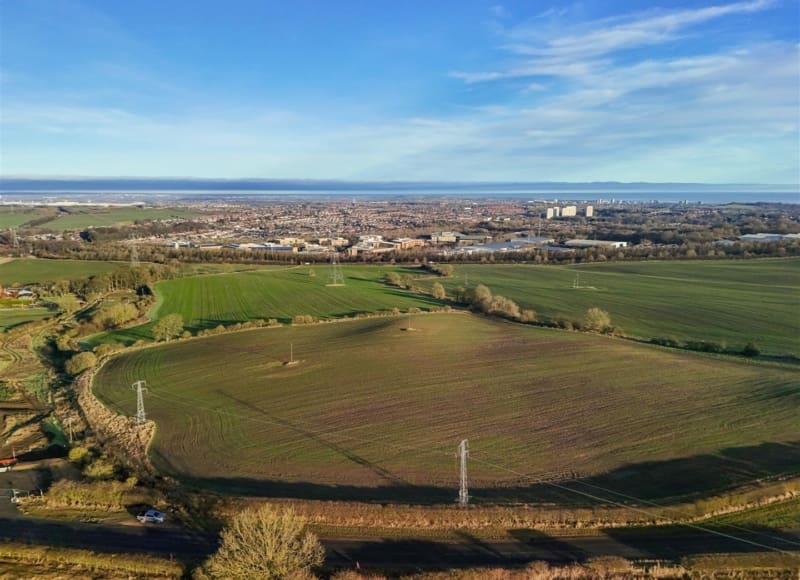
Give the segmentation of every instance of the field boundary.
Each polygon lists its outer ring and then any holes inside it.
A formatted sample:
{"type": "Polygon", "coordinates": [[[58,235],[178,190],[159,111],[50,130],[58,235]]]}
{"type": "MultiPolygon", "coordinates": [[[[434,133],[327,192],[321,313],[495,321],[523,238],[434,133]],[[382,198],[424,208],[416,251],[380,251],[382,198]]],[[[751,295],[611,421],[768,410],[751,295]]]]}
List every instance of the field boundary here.
{"type": "MultiPolygon", "coordinates": [[[[523,504],[529,508],[535,507],[545,516],[542,521],[552,521],[556,514],[560,512],[562,525],[569,527],[578,526],[641,525],[655,521],[664,524],[686,522],[700,522],[718,516],[741,511],[797,497],[800,490],[800,481],[787,474],[749,482],[725,492],[693,499],[687,498],[678,503],[661,505],[636,502],[631,505],[639,505],[653,513],[649,515],[637,514],[634,518],[629,510],[620,508],[613,509],[599,505],[582,514],[589,517],[575,517],[572,523],[563,522],[564,517],[570,518],[582,509],[565,505],[548,510],[545,505],[523,504]]],[[[104,405],[94,394],[92,389],[95,374],[110,359],[136,351],[207,337],[194,337],[176,340],[169,343],[150,343],[125,349],[103,358],[94,372],[87,372],[79,378],[82,396],[81,403],[101,408],[95,421],[104,432],[103,436],[119,447],[115,453],[125,461],[132,457],[129,447],[134,445],[136,455],[135,460],[147,466],[149,476],[158,472],[149,461],[149,449],[157,426],[152,422],[140,429],[137,437],[130,436],[130,432],[136,429],[132,418],[119,415],[104,405]],[[118,431],[123,431],[121,438],[118,431]]],[[[408,314],[371,316],[329,319],[305,326],[313,326],[371,318],[388,318],[401,319],[408,314]]],[[[472,516],[484,515],[494,508],[498,509],[502,504],[488,504],[468,510],[472,516]]],[[[258,330],[258,328],[229,329],[225,334],[247,330],[258,330]]],[[[472,314],[464,310],[454,310],[451,314],[472,314]]],[[[706,357],[705,353],[686,353],[692,356],[706,357]]],[[[264,496],[264,500],[281,500],[264,496]]],[[[425,510],[427,518],[434,512],[425,510]]],[[[283,499],[290,502],[303,500],[283,499]]],[[[400,502],[397,506],[408,506],[400,502]]]]}
{"type": "Polygon", "coordinates": [[[137,425],[134,418],[115,413],[103,404],[93,393],[92,387],[95,371],[100,369],[99,365],[97,369],[84,371],[74,382],[78,403],[88,424],[101,444],[122,464],[134,469],[139,476],[151,477],[157,474],[149,459],[149,449],[155,435],[156,429],[155,423],[149,420],[144,425],[137,425]]]}
{"type": "Polygon", "coordinates": [[[124,553],[99,553],[89,550],[70,548],[32,545],[15,542],[3,542],[0,546],[0,561],[10,561],[38,566],[54,566],[63,574],[63,566],[73,566],[78,569],[87,569],[97,572],[132,574],[138,575],[172,578],[181,578],[185,572],[184,566],[175,560],[146,554],[124,553]]]}

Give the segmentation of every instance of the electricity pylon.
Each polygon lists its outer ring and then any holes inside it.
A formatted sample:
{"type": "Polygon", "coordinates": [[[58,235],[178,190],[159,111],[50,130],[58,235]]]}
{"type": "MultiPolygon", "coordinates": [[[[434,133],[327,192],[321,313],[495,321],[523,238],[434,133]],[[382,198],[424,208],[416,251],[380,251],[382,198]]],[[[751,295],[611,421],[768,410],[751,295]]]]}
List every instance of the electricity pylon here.
{"type": "Polygon", "coordinates": [[[458,501],[459,505],[463,507],[467,505],[469,500],[467,470],[467,460],[469,455],[468,440],[466,438],[459,443],[458,452],[460,459],[460,483],[458,501]]]}
{"type": "Polygon", "coordinates": [[[344,281],[343,274],[340,267],[338,263],[338,253],[334,251],[331,256],[331,269],[329,277],[330,282],[326,286],[344,286],[344,281]]]}
{"type": "Polygon", "coordinates": [[[144,380],[140,380],[133,383],[132,387],[137,393],[137,402],[136,425],[142,425],[146,423],[146,416],[144,406],[143,393],[148,390],[145,385],[146,384],[144,380]]]}

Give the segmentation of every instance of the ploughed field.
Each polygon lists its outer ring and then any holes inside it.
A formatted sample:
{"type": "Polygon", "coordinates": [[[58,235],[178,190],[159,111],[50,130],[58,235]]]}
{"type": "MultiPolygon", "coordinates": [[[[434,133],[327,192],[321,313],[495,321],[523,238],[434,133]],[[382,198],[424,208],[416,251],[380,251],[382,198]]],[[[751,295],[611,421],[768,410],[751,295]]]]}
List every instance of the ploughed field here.
{"type": "Polygon", "coordinates": [[[681,341],[711,341],[725,344],[730,349],[739,349],[752,340],[764,354],[800,356],[800,258],[751,260],[639,262],[544,267],[529,265],[455,265],[453,277],[437,279],[450,292],[467,282],[471,287],[482,282],[494,292],[511,298],[523,308],[534,308],[542,319],[579,320],[587,308],[598,307],[608,311],[614,324],[622,327],[625,333],[648,340],[657,337],[671,337],[681,341]],[[580,287],[575,289],[576,276],[580,287]]]}
{"type": "MultiPolygon", "coordinates": [[[[244,331],[132,351],[111,359],[95,377],[95,394],[113,409],[133,416],[137,402],[130,383],[147,380],[146,409],[158,428],[151,455],[158,469],[194,484],[231,493],[391,501],[452,501],[459,480],[455,452],[460,439],[469,439],[471,491],[476,501],[553,499],[553,488],[531,483],[524,475],[575,473],[609,489],[648,498],[666,498],[718,490],[766,476],[800,471],[800,385],[793,367],[671,350],[607,337],[538,328],[456,313],[403,316],[244,331]]],[[[555,491],[561,500],[582,501],[586,498],[555,491]]]]}

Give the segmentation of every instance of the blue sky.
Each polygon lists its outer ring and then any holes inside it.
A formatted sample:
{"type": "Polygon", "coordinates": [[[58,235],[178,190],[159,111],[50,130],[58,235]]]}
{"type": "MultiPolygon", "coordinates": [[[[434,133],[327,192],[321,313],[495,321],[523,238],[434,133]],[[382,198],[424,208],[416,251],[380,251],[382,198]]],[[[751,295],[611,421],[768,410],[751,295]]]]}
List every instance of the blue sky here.
{"type": "Polygon", "coordinates": [[[52,175],[325,178],[356,180],[528,181],[649,181],[729,183],[800,183],[800,55],[800,5],[796,0],[688,1],[485,2],[464,0],[258,1],[0,0],[0,172],[5,175],[52,175]]]}

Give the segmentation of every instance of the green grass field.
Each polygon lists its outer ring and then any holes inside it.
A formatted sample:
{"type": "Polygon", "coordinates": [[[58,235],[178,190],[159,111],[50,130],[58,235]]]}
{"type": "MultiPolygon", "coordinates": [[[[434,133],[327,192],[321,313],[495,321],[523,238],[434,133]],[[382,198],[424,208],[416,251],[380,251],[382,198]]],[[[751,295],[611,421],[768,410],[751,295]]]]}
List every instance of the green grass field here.
{"type": "Polygon", "coordinates": [[[39,320],[53,315],[53,312],[45,308],[15,308],[11,309],[0,309],[0,333],[17,325],[32,321],[39,320]]]}
{"type": "Polygon", "coordinates": [[[118,208],[90,207],[92,208],[70,208],[70,214],[62,214],[41,226],[43,228],[56,231],[84,229],[90,227],[99,227],[129,224],[136,221],[153,220],[159,220],[171,218],[189,218],[197,216],[199,212],[181,208],[146,208],[130,207],[118,208]]]}
{"type": "MultiPolygon", "coordinates": [[[[160,305],[151,314],[154,321],[167,314],[180,313],[192,331],[259,318],[275,318],[286,321],[296,314],[310,314],[320,317],[336,317],[383,309],[430,306],[430,301],[380,283],[387,270],[425,277],[418,282],[422,287],[439,281],[450,290],[467,283],[472,286],[483,282],[495,292],[512,298],[525,308],[534,308],[542,319],[579,320],[587,308],[597,306],[610,312],[614,324],[621,326],[626,334],[648,340],[654,337],[672,337],[682,341],[703,340],[725,343],[728,348],[739,349],[752,340],[766,355],[800,355],[800,259],[776,260],[667,262],[646,262],[563,267],[520,265],[491,265],[457,266],[452,278],[436,278],[412,268],[343,266],[348,285],[343,288],[327,288],[328,270],[324,267],[299,267],[177,279],[158,283],[156,290],[160,305]],[[581,289],[572,289],[576,274],[580,274],[581,289]]],[[[140,339],[149,339],[152,324],[92,337],[90,343],[118,341],[129,344],[140,339]]]]}
{"type": "Polygon", "coordinates": [[[574,471],[596,483],[627,493],[659,499],[725,488],[773,473],[800,470],[798,431],[800,390],[794,368],[681,352],[612,338],[503,323],[468,314],[431,314],[247,331],[135,351],[112,359],[100,370],[94,386],[100,399],[129,416],[136,411],[131,382],[147,380],[146,408],[159,427],[151,455],[159,469],[200,485],[229,492],[287,496],[449,502],[454,497],[458,473],[454,453],[461,438],[469,438],[471,452],[470,477],[476,502],[554,497],[549,487],[530,485],[522,475],[574,471]],[[285,366],[291,344],[298,364],[285,366]]]}
{"type": "Polygon", "coordinates": [[[40,216],[40,214],[34,211],[28,209],[12,208],[3,208],[0,212],[0,230],[4,230],[18,227],[27,222],[40,216]]]}
{"type": "Polygon", "coordinates": [[[609,312],[613,323],[622,327],[626,334],[646,339],[671,336],[679,340],[703,340],[727,343],[728,348],[741,349],[748,341],[754,341],[763,352],[774,355],[793,354],[800,357],[800,259],[766,259],[741,261],[692,261],[616,263],[562,267],[545,267],[529,265],[491,265],[455,266],[453,277],[439,280],[448,290],[465,284],[465,275],[469,285],[486,284],[494,293],[504,295],[518,302],[521,307],[535,309],[541,318],[579,320],[588,307],[599,307],[609,312]],[[572,289],[577,274],[582,289],[572,289]]]}
{"type": "Polygon", "coordinates": [[[720,524],[729,525],[784,529],[800,530],[800,497],[790,500],[736,513],[724,515],[708,520],[711,525],[720,524]]]}
{"type": "Polygon", "coordinates": [[[387,286],[381,282],[385,272],[399,268],[381,267],[345,267],[346,285],[341,287],[329,287],[329,268],[304,266],[300,267],[275,267],[249,272],[191,277],[165,281],[155,285],[158,303],[151,315],[153,322],[142,326],[94,336],[88,342],[92,344],[117,341],[127,343],[140,339],[151,339],[151,327],[159,318],[176,312],[183,317],[186,327],[193,331],[250,320],[274,318],[284,322],[290,321],[294,315],[306,314],[321,318],[333,318],[396,308],[406,310],[410,307],[428,308],[440,305],[438,301],[387,286]]]}
{"type": "Polygon", "coordinates": [[[85,278],[98,274],[112,271],[120,267],[121,263],[112,262],[74,260],[27,259],[16,259],[0,264],[0,285],[9,286],[51,282],[56,280],[85,278]]]}

